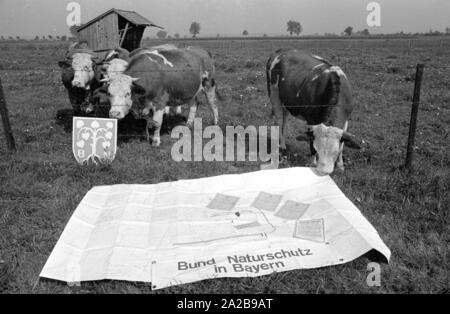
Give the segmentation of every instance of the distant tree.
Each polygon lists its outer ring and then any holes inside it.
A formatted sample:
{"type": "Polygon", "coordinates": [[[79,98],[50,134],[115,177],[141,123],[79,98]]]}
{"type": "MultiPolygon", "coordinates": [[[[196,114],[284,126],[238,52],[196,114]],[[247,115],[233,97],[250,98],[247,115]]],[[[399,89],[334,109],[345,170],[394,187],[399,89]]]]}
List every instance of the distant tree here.
{"type": "Polygon", "coordinates": [[[60,36],[58,34],[56,37],[57,42],[58,41],[60,40],[60,36]]]}
{"type": "Polygon", "coordinates": [[[156,34],[159,39],[165,39],[167,36],[167,32],[163,30],[161,30],[156,33],[158,34],[156,34]]]}
{"type": "Polygon", "coordinates": [[[268,37],[268,35],[267,34],[263,34],[263,37],[268,37]]]}
{"type": "Polygon", "coordinates": [[[44,34],[42,37],[42,40],[46,40],[46,38],[44,34]]]}
{"type": "Polygon", "coordinates": [[[172,36],[170,35],[169,34],[167,38],[169,39],[172,39],[172,36]]]}
{"type": "Polygon", "coordinates": [[[196,37],[200,32],[201,27],[199,23],[197,22],[192,22],[189,29],[189,33],[193,35],[193,38],[197,38],[196,37]]]}
{"type": "Polygon", "coordinates": [[[49,35],[47,36],[49,40],[53,40],[53,36],[51,35],[49,35]]]}
{"type": "Polygon", "coordinates": [[[446,35],[450,35],[450,27],[446,27],[445,31],[446,35]]]}
{"type": "Polygon", "coordinates": [[[13,40],[15,39],[11,36],[9,36],[8,38],[9,40],[13,40]]]}
{"type": "Polygon", "coordinates": [[[296,21],[290,20],[287,23],[287,30],[291,37],[294,33],[295,34],[298,36],[302,31],[303,30],[302,27],[301,23],[296,21]]]}
{"type": "Polygon", "coordinates": [[[180,39],[180,34],[179,33],[175,33],[174,36],[174,37],[178,39],[179,37],[180,39]]]}
{"type": "Polygon", "coordinates": [[[67,36],[66,35],[62,35],[64,36],[61,36],[61,41],[66,41],[67,40],[67,36]]]}
{"type": "Polygon", "coordinates": [[[4,41],[5,39],[4,35],[3,37],[2,35],[0,38],[1,41],[4,41]]]}
{"type": "Polygon", "coordinates": [[[20,36],[16,36],[16,40],[19,41],[21,40],[20,36]]]}
{"type": "Polygon", "coordinates": [[[216,37],[219,38],[220,38],[221,35],[220,34],[216,34],[216,37]]]}
{"type": "Polygon", "coordinates": [[[370,34],[369,30],[367,29],[363,29],[365,30],[361,31],[361,35],[365,36],[369,36],[370,34]]]}
{"type": "Polygon", "coordinates": [[[344,30],[344,34],[348,35],[346,36],[351,36],[353,32],[353,27],[349,26],[344,30]]]}
{"type": "Polygon", "coordinates": [[[242,35],[247,36],[249,34],[247,30],[244,30],[242,34],[242,35]]]}
{"type": "Polygon", "coordinates": [[[37,41],[39,40],[39,36],[37,34],[36,37],[35,36],[34,40],[37,41]]]}

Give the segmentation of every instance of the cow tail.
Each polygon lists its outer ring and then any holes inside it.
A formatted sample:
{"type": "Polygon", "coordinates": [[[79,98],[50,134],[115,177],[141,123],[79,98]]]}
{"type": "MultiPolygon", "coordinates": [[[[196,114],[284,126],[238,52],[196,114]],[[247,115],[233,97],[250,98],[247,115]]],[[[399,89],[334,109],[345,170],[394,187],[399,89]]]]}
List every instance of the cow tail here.
{"type": "MultiPolygon", "coordinates": [[[[212,67],[213,68],[211,82],[211,87],[215,87],[215,92],[216,96],[219,101],[225,101],[226,99],[226,98],[220,91],[217,85],[217,83],[215,79],[216,67],[215,69],[214,61],[212,67]]],[[[207,52],[211,59],[213,58],[212,52],[208,51],[207,52]]]]}
{"type": "Polygon", "coordinates": [[[216,96],[219,101],[225,101],[226,99],[226,98],[220,91],[214,78],[212,78],[211,83],[212,86],[215,87],[215,92],[216,96]]]}

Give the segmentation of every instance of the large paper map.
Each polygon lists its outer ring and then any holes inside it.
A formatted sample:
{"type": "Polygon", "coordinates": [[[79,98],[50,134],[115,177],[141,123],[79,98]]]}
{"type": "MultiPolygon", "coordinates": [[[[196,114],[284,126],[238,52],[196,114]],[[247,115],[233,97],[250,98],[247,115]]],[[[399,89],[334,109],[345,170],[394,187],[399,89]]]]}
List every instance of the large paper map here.
{"type": "Polygon", "coordinates": [[[389,260],[390,252],[370,223],[366,220],[352,202],[346,198],[331,178],[317,176],[310,168],[290,168],[277,170],[267,170],[237,175],[230,175],[149,185],[120,185],[95,187],[89,191],[72,216],[43,269],[40,276],[70,282],[110,279],[150,282],[155,289],[212,278],[257,276],[296,269],[320,267],[346,263],[372,250],[376,250],[389,260]]]}

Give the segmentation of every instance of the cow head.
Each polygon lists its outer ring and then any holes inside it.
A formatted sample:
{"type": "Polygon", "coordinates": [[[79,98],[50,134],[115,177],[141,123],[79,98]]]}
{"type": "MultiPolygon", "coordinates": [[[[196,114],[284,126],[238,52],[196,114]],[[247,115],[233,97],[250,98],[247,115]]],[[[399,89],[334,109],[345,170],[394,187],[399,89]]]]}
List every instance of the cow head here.
{"type": "Polygon", "coordinates": [[[303,135],[298,136],[296,140],[303,141],[309,141],[312,145],[315,151],[314,160],[316,165],[316,169],[320,174],[325,175],[331,174],[334,170],[335,164],[343,149],[344,144],[345,142],[349,148],[361,149],[360,142],[354,135],[339,128],[331,126],[326,126],[323,124],[318,124],[320,125],[309,126],[307,132],[303,135]]]}
{"type": "Polygon", "coordinates": [[[72,82],[72,86],[89,90],[90,86],[90,83],[93,79],[95,75],[94,68],[95,64],[93,59],[93,55],[89,53],[74,53],[72,56],[72,67],[74,71],[74,78],[72,82]]]}
{"type": "Polygon", "coordinates": [[[130,76],[122,74],[117,74],[111,78],[102,80],[109,83],[109,85],[103,88],[98,90],[98,93],[102,93],[107,95],[109,99],[111,106],[109,113],[110,118],[123,119],[130,111],[135,100],[145,95],[145,89],[134,83],[139,79],[137,78],[133,78],[130,76]]]}
{"type": "Polygon", "coordinates": [[[103,77],[102,82],[106,82],[107,83],[111,80],[116,76],[122,74],[126,69],[128,65],[128,62],[124,60],[120,59],[113,59],[111,60],[103,63],[102,71],[103,73],[104,79],[103,77]]]}

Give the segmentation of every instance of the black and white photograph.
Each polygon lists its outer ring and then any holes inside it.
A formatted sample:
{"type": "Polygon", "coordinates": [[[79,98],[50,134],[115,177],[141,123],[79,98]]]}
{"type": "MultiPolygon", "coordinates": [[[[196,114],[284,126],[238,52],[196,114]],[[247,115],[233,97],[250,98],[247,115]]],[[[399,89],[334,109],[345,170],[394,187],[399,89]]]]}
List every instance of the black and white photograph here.
{"type": "Polygon", "coordinates": [[[161,306],[177,311],[273,310],[296,300],[294,296],[316,294],[448,294],[450,290],[449,259],[450,201],[450,2],[446,0],[278,0],[0,0],[0,294],[152,294],[152,300],[171,295],[161,306]],[[276,298],[290,294],[285,303],[276,298]]]}

